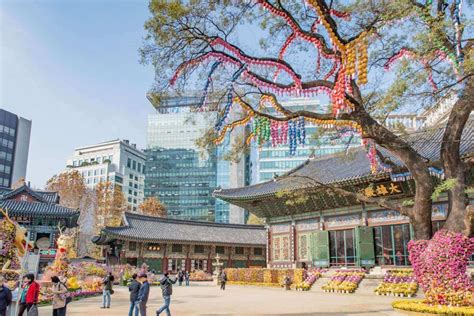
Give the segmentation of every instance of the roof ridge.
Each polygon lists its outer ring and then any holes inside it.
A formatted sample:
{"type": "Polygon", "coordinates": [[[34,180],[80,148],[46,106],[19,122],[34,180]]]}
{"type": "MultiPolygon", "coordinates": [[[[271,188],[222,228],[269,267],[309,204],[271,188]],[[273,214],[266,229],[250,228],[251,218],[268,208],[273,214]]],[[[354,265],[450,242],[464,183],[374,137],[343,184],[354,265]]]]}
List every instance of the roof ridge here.
{"type": "MultiPolygon", "coordinates": [[[[124,214],[128,221],[128,217],[134,217],[138,219],[150,219],[154,221],[171,223],[172,222],[179,224],[189,224],[199,226],[227,227],[228,228],[262,229],[265,226],[261,225],[250,225],[244,224],[224,223],[220,223],[203,221],[187,220],[183,219],[167,218],[153,216],[134,213],[129,212],[125,212],[124,214]]],[[[121,227],[126,227],[125,225],[121,227]]],[[[116,228],[118,227],[113,227],[116,228]]]]}

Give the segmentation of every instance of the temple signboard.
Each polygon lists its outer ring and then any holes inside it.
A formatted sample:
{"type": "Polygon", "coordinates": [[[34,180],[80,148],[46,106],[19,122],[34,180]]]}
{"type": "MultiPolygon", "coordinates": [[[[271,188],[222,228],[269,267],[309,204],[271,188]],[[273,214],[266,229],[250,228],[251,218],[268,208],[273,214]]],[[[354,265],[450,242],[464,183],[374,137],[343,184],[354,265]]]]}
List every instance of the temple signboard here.
{"type": "Polygon", "coordinates": [[[403,191],[403,190],[402,186],[400,182],[382,182],[384,183],[371,184],[365,188],[361,190],[361,194],[362,193],[367,197],[380,197],[397,195],[405,193],[403,191]]]}

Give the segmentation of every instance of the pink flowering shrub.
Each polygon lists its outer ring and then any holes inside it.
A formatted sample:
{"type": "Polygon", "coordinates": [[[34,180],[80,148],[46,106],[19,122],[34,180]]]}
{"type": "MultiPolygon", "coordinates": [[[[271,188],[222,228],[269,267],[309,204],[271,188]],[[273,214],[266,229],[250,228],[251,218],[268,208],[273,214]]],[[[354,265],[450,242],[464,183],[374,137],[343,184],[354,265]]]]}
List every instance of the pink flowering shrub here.
{"type": "Polygon", "coordinates": [[[445,305],[464,306],[472,304],[474,284],[466,272],[469,258],[474,250],[474,238],[469,238],[460,233],[455,233],[444,230],[439,230],[430,241],[424,240],[410,241],[408,245],[409,257],[413,267],[415,276],[419,284],[425,293],[426,303],[440,305],[445,305]]]}

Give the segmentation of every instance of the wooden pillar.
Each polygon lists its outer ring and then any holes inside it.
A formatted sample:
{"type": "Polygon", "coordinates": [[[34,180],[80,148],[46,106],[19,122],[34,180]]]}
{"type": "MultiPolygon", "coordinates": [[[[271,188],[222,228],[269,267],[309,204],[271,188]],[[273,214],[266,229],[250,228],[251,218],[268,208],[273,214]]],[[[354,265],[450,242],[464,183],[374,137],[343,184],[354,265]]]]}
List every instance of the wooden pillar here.
{"type": "Polygon", "coordinates": [[[270,267],[271,262],[272,258],[272,241],[271,228],[268,224],[266,228],[267,230],[267,234],[266,253],[266,263],[267,267],[270,267]]]}
{"type": "Polygon", "coordinates": [[[249,268],[251,264],[251,260],[252,250],[254,248],[249,247],[248,249],[247,247],[247,260],[246,267],[249,268]]]}
{"type": "Polygon", "coordinates": [[[228,261],[227,266],[228,268],[232,268],[232,254],[234,247],[227,247],[229,250],[228,261]]]}
{"type": "Polygon", "coordinates": [[[207,271],[208,273],[212,273],[212,263],[211,256],[212,250],[212,246],[210,246],[210,249],[208,254],[207,267],[207,271]]]}
{"type": "Polygon", "coordinates": [[[168,266],[167,249],[167,244],[164,244],[163,254],[163,258],[162,271],[164,273],[168,272],[168,266]]]}
{"type": "Polygon", "coordinates": [[[296,268],[296,262],[297,258],[296,254],[297,254],[296,234],[296,229],[294,220],[292,220],[290,229],[290,242],[291,246],[290,251],[290,256],[291,266],[292,268],[296,268]]]}
{"type": "Polygon", "coordinates": [[[190,271],[191,265],[191,260],[189,256],[191,248],[191,245],[187,245],[186,259],[185,262],[185,271],[190,271]]]}

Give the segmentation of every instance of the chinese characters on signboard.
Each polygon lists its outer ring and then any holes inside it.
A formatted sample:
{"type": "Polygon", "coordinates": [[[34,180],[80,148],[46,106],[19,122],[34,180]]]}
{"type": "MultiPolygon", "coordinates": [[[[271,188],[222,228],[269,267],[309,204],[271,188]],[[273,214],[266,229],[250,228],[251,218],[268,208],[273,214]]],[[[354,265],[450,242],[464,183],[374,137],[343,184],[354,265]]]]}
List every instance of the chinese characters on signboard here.
{"type": "Polygon", "coordinates": [[[398,182],[386,182],[384,183],[372,184],[363,189],[362,192],[366,197],[380,197],[396,195],[404,193],[401,184],[398,182]]]}

